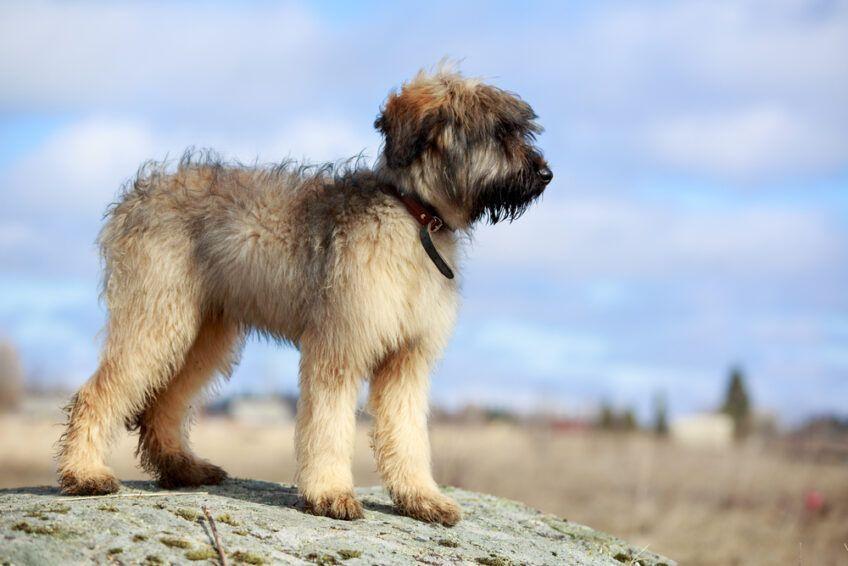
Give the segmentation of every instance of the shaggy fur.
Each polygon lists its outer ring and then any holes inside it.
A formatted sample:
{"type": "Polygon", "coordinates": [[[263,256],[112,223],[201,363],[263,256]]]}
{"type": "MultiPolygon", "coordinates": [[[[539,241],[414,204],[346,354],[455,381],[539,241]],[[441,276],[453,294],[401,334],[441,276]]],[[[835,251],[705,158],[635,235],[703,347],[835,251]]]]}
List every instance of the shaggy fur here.
{"type": "Polygon", "coordinates": [[[551,176],[532,138],[540,131],[530,106],[513,94],[442,69],[432,74],[421,73],[389,97],[375,125],[385,136],[384,151],[371,170],[358,165],[299,167],[289,163],[273,167],[246,167],[186,156],[174,172],[154,163],[145,167],[111,211],[100,237],[105,266],[104,293],[110,316],[100,367],[73,399],[59,452],[59,483],[66,494],[101,494],[115,491],[120,484],[104,462],[108,446],[122,423],[139,430],[138,453],[143,466],[166,488],[220,483],[226,472],[193,454],[186,436],[191,404],[218,373],[229,374],[246,333],[252,330],[295,344],[301,350],[299,399],[296,426],[297,482],[308,507],[315,513],[347,520],[363,516],[354,494],[351,461],[358,390],[362,379],[370,379],[369,407],[374,416],[373,447],[381,476],[400,511],[418,519],[452,525],[460,519],[460,508],[440,491],[431,475],[427,420],[428,374],[453,329],[458,303],[457,283],[440,275],[418,242],[418,225],[399,201],[378,188],[386,182],[434,207],[453,229],[433,233],[434,244],[455,268],[459,239],[478,221],[514,220],[541,194],[551,176]]]}

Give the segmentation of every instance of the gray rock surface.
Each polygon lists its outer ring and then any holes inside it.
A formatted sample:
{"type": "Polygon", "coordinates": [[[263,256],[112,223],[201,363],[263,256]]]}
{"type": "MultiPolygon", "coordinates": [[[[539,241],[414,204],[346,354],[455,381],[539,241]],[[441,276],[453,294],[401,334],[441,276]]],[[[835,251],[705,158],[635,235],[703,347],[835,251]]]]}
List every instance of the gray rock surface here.
{"type": "Polygon", "coordinates": [[[303,513],[294,487],[259,481],[231,479],[218,487],[162,493],[152,482],[128,482],[117,496],[72,499],[61,496],[54,487],[0,490],[0,564],[45,565],[90,563],[141,564],[184,564],[219,563],[209,525],[201,509],[205,504],[212,515],[230,564],[437,564],[477,564],[502,566],[520,564],[618,565],[622,564],[660,565],[674,562],[594,530],[498,497],[447,488],[463,508],[464,520],[454,528],[429,525],[395,514],[386,493],[378,487],[356,490],[365,508],[365,520],[342,522],[303,513]]]}

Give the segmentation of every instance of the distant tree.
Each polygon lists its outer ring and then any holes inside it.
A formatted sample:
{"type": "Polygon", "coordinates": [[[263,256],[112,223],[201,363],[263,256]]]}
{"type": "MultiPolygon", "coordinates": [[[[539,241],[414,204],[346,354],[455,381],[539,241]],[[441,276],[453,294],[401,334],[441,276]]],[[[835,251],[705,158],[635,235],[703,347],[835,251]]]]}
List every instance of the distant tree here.
{"type": "Polygon", "coordinates": [[[494,407],[485,409],[485,420],[488,422],[499,422],[514,423],[518,420],[515,413],[505,408],[494,407]]]}
{"type": "Polygon", "coordinates": [[[9,342],[0,342],[0,412],[15,409],[19,404],[22,396],[23,388],[23,373],[16,349],[9,342]]]}
{"type": "Polygon", "coordinates": [[[622,412],[619,419],[620,423],[620,429],[625,432],[629,432],[634,431],[638,429],[638,423],[634,411],[631,407],[622,412]]]}
{"type": "Polygon", "coordinates": [[[601,406],[598,416],[597,427],[603,430],[613,430],[616,426],[616,416],[614,410],[610,404],[605,401],[601,406]]]}
{"type": "Polygon", "coordinates": [[[653,428],[656,435],[662,437],[667,436],[669,431],[668,424],[668,416],[667,403],[665,395],[659,392],[654,399],[654,417],[653,428]]]}
{"type": "Polygon", "coordinates": [[[730,372],[728,384],[724,402],[721,408],[721,412],[728,415],[733,421],[734,425],[734,434],[737,439],[741,439],[747,436],[750,431],[751,417],[751,402],[745,382],[745,377],[743,371],[738,367],[733,367],[730,372]]]}
{"type": "Polygon", "coordinates": [[[598,428],[605,431],[620,432],[630,432],[638,429],[638,423],[633,409],[629,408],[619,411],[614,408],[610,403],[604,402],[600,408],[595,425],[598,428]]]}

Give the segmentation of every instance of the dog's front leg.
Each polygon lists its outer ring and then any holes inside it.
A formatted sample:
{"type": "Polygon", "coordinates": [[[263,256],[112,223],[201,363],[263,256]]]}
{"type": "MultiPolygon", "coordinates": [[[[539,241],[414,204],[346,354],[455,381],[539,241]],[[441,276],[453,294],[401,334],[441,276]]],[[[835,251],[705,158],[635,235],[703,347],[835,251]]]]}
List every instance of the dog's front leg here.
{"type": "Polygon", "coordinates": [[[427,426],[429,361],[423,350],[417,347],[402,348],[389,355],[374,373],[371,383],[369,405],[374,418],[372,442],[379,470],[386,486],[399,510],[409,516],[423,521],[440,523],[450,526],[456,524],[461,518],[460,509],[454,501],[440,492],[431,472],[430,449],[427,426]]]}
{"type": "Polygon", "coordinates": [[[296,428],[296,451],[298,463],[297,481],[299,489],[306,502],[308,510],[315,514],[346,520],[357,519],[363,517],[361,505],[354,496],[351,467],[355,430],[355,417],[358,387],[360,377],[344,360],[328,354],[316,344],[302,343],[300,370],[300,397],[298,402],[296,428]]]}

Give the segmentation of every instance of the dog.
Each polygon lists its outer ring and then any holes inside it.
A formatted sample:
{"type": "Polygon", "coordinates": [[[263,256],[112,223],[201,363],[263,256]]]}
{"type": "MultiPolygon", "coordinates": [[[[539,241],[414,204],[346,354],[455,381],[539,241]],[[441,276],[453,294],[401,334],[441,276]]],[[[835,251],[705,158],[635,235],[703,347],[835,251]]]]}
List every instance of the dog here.
{"type": "Polygon", "coordinates": [[[70,401],[67,426],[59,442],[58,479],[63,493],[78,495],[106,494],[118,490],[119,482],[103,461],[109,444],[122,424],[139,431],[138,457],[163,488],[219,484],[227,473],[192,453],[186,433],[192,402],[219,374],[230,375],[246,335],[254,331],[294,345],[301,351],[296,429],[297,484],[305,507],[315,514],[349,520],[364,516],[354,493],[351,466],[358,389],[362,379],[370,380],[369,409],[373,416],[372,446],[380,475],[399,512],[419,520],[453,526],[462,516],[457,503],[441,493],[432,476],[427,426],[429,373],[452,332],[458,308],[457,264],[459,247],[476,223],[516,220],[543,192],[553,175],[534,139],[542,130],[530,105],[514,94],[446,68],[423,71],[388,96],[374,124],[383,137],[382,151],[371,169],[359,163],[303,167],[289,161],[277,166],[244,166],[186,154],[175,171],[163,164],[147,163],[109,211],[99,238],[105,267],[103,294],[110,314],[99,368],[70,401]]]}

